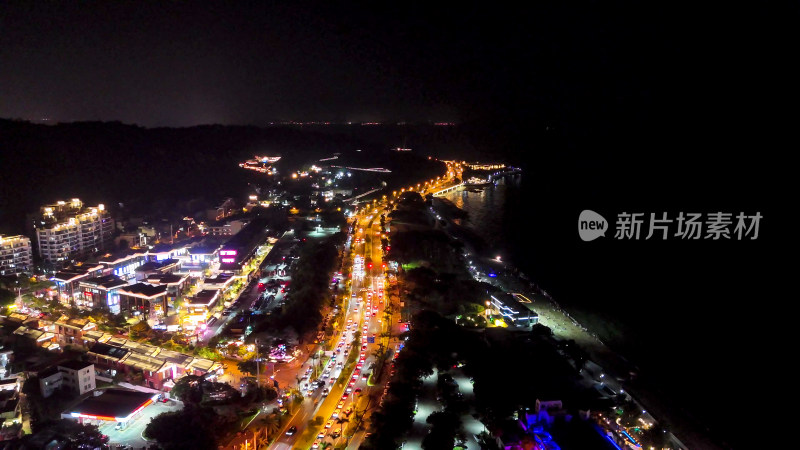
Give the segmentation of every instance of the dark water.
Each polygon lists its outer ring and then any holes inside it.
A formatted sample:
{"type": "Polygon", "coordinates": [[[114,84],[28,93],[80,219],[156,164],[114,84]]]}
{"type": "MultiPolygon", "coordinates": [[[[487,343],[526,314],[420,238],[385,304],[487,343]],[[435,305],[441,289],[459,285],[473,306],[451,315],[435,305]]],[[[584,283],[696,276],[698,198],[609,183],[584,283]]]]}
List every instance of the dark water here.
{"type": "MultiPolygon", "coordinates": [[[[445,197],[470,214],[466,224],[490,244],[498,255],[511,262],[552,295],[568,311],[613,348],[636,364],[661,392],[704,428],[719,442],[731,443],[737,441],[736,412],[741,406],[740,399],[730,392],[738,388],[730,373],[762,379],[768,374],[754,372],[749,364],[763,361],[755,342],[764,338],[742,333],[755,299],[762,295],[764,274],[759,270],[759,262],[769,257],[767,236],[757,243],[728,241],[723,243],[666,241],[625,242],[609,239],[586,243],[577,238],[577,219],[579,212],[598,203],[590,194],[579,200],[539,181],[532,173],[512,177],[479,193],[464,191],[450,193],[445,197]]],[[[598,209],[609,221],[624,208],[609,211],[598,209]]],[[[649,212],[644,202],[627,209],[649,212]]]]}

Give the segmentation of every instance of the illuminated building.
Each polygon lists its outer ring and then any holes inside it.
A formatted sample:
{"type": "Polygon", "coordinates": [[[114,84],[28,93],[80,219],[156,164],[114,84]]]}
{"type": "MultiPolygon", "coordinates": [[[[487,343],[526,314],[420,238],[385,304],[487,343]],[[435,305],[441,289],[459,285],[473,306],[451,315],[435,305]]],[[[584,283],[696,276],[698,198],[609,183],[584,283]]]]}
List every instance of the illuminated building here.
{"type": "Polygon", "coordinates": [[[81,294],[79,285],[81,281],[89,278],[102,276],[104,266],[100,265],[85,265],[83,266],[62,270],[56,273],[51,279],[56,285],[58,292],[58,299],[63,305],[74,306],[78,303],[78,298],[81,294]]]}
{"type": "Polygon", "coordinates": [[[51,268],[60,268],[68,261],[74,258],[97,252],[113,244],[112,236],[114,229],[113,220],[102,203],[95,207],[85,207],[79,199],[73,199],[68,203],[61,200],[55,204],[42,207],[39,214],[33,221],[39,253],[45,264],[51,268]]]}
{"type": "Polygon", "coordinates": [[[128,282],[114,275],[107,275],[100,277],[84,278],[79,280],[79,295],[75,297],[75,305],[82,308],[91,309],[98,308],[110,311],[112,313],[116,314],[120,313],[119,289],[130,284],[128,282]]]}
{"type": "Polygon", "coordinates": [[[174,385],[174,381],[185,375],[205,375],[207,379],[211,379],[215,376],[222,373],[222,365],[217,362],[187,354],[121,338],[117,338],[108,333],[98,331],[86,334],[89,345],[87,356],[101,372],[111,375],[118,371],[129,372],[136,370],[144,374],[145,384],[150,388],[168,390],[174,385]]]}
{"type": "Polygon", "coordinates": [[[84,318],[71,318],[63,314],[54,324],[54,330],[56,337],[61,345],[68,344],[85,345],[84,334],[97,328],[96,324],[84,318]]]}
{"type": "Polygon", "coordinates": [[[168,305],[166,300],[167,286],[163,285],[155,286],[143,283],[137,283],[119,289],[120,303],[120,310],[132,312],[135,315],[144,314],[146,319],[165,315],[168,310],[168,305]]]}
{"type": "Polygon", "coordinates": [[[90,396],[63,413],[62,417],[75,419],[80,423],[87,421],[97,421],[118,422],[124,427],[144,409],[155,402],[160,394],[111,388],[103,391],[102,395],[90,396]]]}
{"type": "Polygon", "coordinates": [[[205,324],[209,313],[216,306],[220,296],[221,291],[214,289],[204,289],[192,297],[186,298],[184,303],[188,313],[184,320],[190,326],[200,326],[205,324]]]}
{"type": "Polygon", "coordinates": [[[99,262],[105,266],[104,273],[112,274],[117,276],[124,280],[129,281],[136,278],[136,269],[145,263],[147,259],[147,251],[131,249],[113,254],[108,254],[101,257],[99,262]]]}
{"type": "Polygon", "coordinates": [[[66,389],[78,395],[82,395],[95,389],[96,385],[94,365],[91,363],[72,360],[60,363],[56,366],[39,373],[39,383],[41,392],[43,397],[47,398],[57,389],[66,389]]]}
{"type": "Polygon", "coordinates": [[[206,215],[209,220],[220,220],[231,215],[237,211],[235,203],[232,198],[226,198],[220,205],[212,209],[208,209],[206,215]]]}
{"type": "Polygon", "coordinates": [[[247,222],[240,220],[233,220],[226,223],[222,223],[214,225],[210,225],[208,228],[208,234],[215,236],[232,236],[236,234],[241,231],[244,226],[246,226],[247,222]]]}
{"type": "Polygon", "coordinates": [[[538,323],[538,314],[523,305],[510,294],[498,294],[498,298],[494,295],[491,296],[491,303],[492,307],[502,318],[508,324],[521,327],[527,326],[531,326],[538,323]]]}
{"type": "Polygon", "coordinates": [[[174,273],[180,269],[180,261],[175,259],[166,259],[159,261],[154,261],[152,260],[144,263],[135,269],[135,277],[137,281],[143,281],[152,275],[161,275],[174,273]]]}
{"type": "Polygon", "coordinates": [[[31,241],[28,237],[20,235],[16,236],[4,236],[0,235],[0,275],[16,275],[24,273],[30,273],[33,267],[32,264],[31,241]]]}

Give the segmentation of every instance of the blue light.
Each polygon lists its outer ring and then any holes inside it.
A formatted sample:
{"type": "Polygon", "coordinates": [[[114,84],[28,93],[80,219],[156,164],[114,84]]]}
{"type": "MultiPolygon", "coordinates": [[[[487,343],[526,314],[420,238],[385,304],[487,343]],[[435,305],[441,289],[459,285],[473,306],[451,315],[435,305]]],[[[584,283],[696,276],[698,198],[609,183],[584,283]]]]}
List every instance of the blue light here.
{"type": "Polygon", "coordinates": [[[492,273],[489,273],[488,276],[491,277],[496,277],[496,274],[492,273]]]}
{"type": "Polygon", "coordinates": [[[605,436],[606,438],[616,449],[621,450],[622,450],[621,447],[620,447],[612,440],[610,436],[606,435],[605,436]]]}
{"type": "Polygon", "coordinates": [[[622,430],[622,432],[635,446],[640,447],[642,446],[624,430],[622,430]]]}

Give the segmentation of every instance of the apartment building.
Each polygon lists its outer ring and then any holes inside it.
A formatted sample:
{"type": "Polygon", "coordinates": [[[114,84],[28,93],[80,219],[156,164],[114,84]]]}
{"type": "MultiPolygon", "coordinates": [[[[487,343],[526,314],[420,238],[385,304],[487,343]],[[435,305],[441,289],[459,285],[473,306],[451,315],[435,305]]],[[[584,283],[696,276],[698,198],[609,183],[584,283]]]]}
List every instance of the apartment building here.
{"type": "Polygon", "coordinates": [[[79,395],[92,391],[96,388],[95,370],[93,363],[71,360],[59,364],[39,374],[40,389],[43,397],[46,398],[50,397],[55,390],[60,388],[68,390],[79,395]]]}
{"type": "Polygon", "coordinates": [[[15,236],[6,236],[0,235],[0,275],[18,275],[23,273],[30,274],[33,268],[32,261],[31,242],[29,238],[21,235],[15,236]]]}
{"type": "Polygon", "coordinates": [[[76,197],[69,202],[60,201],[52,205],[43,206],[33,222],[38,248],[38,253],[46,267],[57,269],[62,267],[73,258],[85,256],[109,247],[113,244],[113,237],[114,225],[113,220],[102,204],[92,207],[87,207],[76,197]]]}

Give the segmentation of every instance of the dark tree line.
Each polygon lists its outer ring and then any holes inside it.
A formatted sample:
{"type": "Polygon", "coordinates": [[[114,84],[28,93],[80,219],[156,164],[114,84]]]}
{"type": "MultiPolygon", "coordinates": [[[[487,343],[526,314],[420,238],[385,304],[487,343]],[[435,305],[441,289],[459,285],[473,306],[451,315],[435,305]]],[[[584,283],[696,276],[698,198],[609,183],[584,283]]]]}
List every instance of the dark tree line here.
{"type": "Polygon", "coordinates": [[[291,282],[292,290],[287,304],[279,314],[273,314],[256,326],[256,331],[261,331],[289,326],[301,336],[319,327],[322,321],[321,310],[326,301],[330,299],[329,287],[332,274],[337,265],[339,254],[337,246],[341,244],[342,237],[341,232],[324,241],[320,242],[308,241],[302,249],[291,282]]]}

